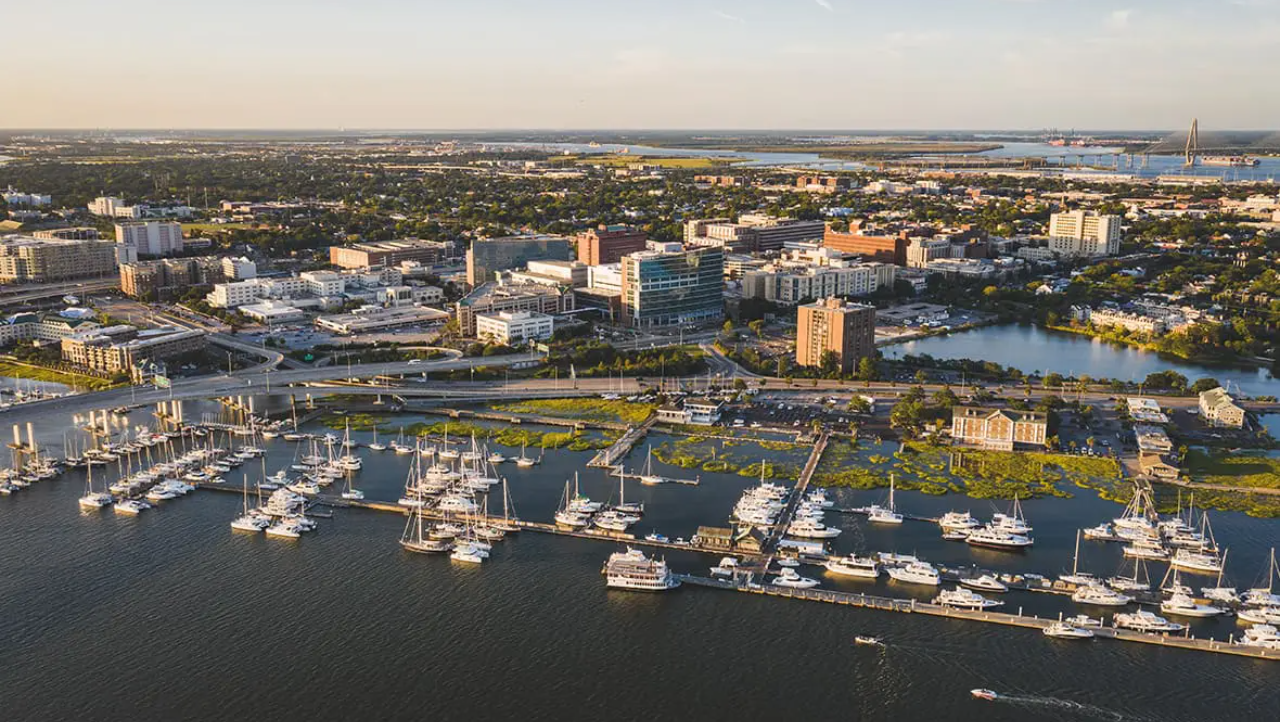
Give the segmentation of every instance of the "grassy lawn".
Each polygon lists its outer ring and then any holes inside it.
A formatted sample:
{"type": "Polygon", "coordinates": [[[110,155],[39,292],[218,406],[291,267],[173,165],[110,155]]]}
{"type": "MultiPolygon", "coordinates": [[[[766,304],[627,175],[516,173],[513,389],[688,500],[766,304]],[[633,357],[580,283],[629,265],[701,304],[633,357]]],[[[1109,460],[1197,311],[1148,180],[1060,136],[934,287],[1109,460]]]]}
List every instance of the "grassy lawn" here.
{"type": "MultiPolygon", "coordinates": [[[[540,448],[563,448],[573,451],[583,451],[606,448],[616,436],[607,432],[603,434],[589,433],[542,431],[520,427],[494,427],[460,421],[442,421],[418,422],[402,427],[407,437],[428,435],[443,436],[446,430],[451,438],[464,439],[473,435],[478,439],[489,439],[496,443],[511,447],[527,446],[530,450],[540,448]]],[[[395,428],[378,427],[391,434],[397,433],[395,428]]]]}
{"type": "Polygon", "coordinates": [[[64,372],[56,370],[9,361],[0,360],[0,376],[4,376],[64,384],[79,389],[87,389],[95,391],[114,388],[118,385],[106,379],[97,377],[64,372]]]}
{"type": "MultiPolygon", "coordinates": [[[[247,230],[252,228],[254,224],[246,223],[182,223],[183,231],[188,235],[195,235],[203,233],[215,233],[220,231],[243,230],[247,230]]],[[[270,227],[270,224],[260,224],[260,227],[270,227]]]]}
{"type": "Polygon", "coordinates": [[[1194,449],[1188,452],[1185,461],[1186,468],[1195,481],[1212,484],[1275,489],[1280,487],[1280,459],[1244,452],[1222,453],[1208,453],[1194,449]]]}
{"type": "Polygon", "coordinates": [[[608,155],[586,156],[575,161],[580,165],[600,165],[622,167],[637,163],[669,169],[696,169],[721,167],[730,165],[736,161],[732,159],[705,157],[650,157],[625,154],[612,154],[608,155]]]}
{"type": "Polygon", "coordinates": [[[567,398],[563,399],[536,399],[496,404],[491,407],[496,411],[517,414],[533,414],[575,420],[638,424],[643,423],[656,408],[655,404],[629,402],[622,400],[608,400],[597,398],[567,398]]]}

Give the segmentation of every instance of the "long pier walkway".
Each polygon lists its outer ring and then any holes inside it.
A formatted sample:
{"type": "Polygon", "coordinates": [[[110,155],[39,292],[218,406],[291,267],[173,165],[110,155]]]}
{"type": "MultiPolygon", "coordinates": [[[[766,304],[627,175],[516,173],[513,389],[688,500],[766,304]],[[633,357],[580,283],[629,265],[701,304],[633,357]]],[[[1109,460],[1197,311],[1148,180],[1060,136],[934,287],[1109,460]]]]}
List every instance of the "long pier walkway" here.
{"type": "Polygon", "coordinates": [[[824,430],[817,440],[813,449],[800,474],[795,488],[785,508],[762,545],[762,552],[766,559],[770,559],[778,544],[788,528],[814,474],[829,441],[829,433],[824,430]]]}
{"type": "Polygon", "coordinates": [[[602,468],[611,468],[633,448],[636,443],[643,439],[657,422],[657,415],[653,414],[640,426],[629,428],[620,438],[607,448],[600,451],[587,463],[587,467],[602,468]]]}
{"type": "MultiPolygon", "coordinates": [[[[682,583],[710,588],[805,600],[902,613],[912,613],[1040,630],[1051,625],[1057,620],[1000,612],[961,609],[913,600],[839,591],[815,589],[796,589],[757,583],[716,579],[691,575],[676,575],[682,583]]],[[[1270,660],[1280,661],[1280,651],[1234,644],[1217,640],[1149,633],[1104,627],[1093,629],[1096,638],[1135,642],[1160,646],[1219,653],[1270,660]]]]}

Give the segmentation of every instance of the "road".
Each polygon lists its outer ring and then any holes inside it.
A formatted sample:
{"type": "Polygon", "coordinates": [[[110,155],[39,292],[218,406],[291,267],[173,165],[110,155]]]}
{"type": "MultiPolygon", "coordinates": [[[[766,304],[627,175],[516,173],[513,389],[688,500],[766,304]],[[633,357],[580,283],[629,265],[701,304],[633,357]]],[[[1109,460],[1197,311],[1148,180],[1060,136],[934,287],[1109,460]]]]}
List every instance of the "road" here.
{"type": "Polygon", "coordinates": [[[0,288],[0,306],[20,304],[41,299],[74,295],[83,302],[88,294],[108,290],[119,285],[119,277],[113,277],[55,284],[8,286],[0,288]]]}

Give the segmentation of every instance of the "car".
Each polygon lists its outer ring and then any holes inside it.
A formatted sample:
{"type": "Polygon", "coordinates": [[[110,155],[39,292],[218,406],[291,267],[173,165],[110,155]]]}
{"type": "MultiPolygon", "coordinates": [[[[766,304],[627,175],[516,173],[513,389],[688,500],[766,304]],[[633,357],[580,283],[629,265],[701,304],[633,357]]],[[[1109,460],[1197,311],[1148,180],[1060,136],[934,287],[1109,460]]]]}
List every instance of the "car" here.
{"type": "Polygon", "coordinates": [[[409,366],[410,365],[416,365],[422,363],[422,361],[424,360],[415,358],[408,361],[409,366]]]}

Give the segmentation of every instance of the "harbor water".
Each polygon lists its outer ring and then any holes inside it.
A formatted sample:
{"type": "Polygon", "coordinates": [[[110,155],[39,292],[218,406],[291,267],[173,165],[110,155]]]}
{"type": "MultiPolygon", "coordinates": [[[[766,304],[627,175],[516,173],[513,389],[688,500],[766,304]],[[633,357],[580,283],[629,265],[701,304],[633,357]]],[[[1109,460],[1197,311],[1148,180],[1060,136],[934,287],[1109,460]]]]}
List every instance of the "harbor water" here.
{"type": "MultiPolygon", "coordinates": [[[[1270,716],[1280,705],[1275,663],[1115,642],[1069,643],[1047,640],[1034,631],[691,588],[655,596],[606,590],[599,568],[617,544],[523,532],[499,543],[483,567],[460,566],[443,557],[406,554],[397,544],[405,519],[397,514],[337,508],[316,533],[291,542],[232,532],[227,525],[242,506],[237,494],[201,490],[134,517],[77,510],[85,474],[73,471],[0,501],[0,600],[0,669],[6,670],[6,719],[184,720],[509,719],[754,719],[795,717],[865,720],[1231,720],[1270,716]],[[975,686],[1017,695],[992,704],[968,698],[975,686]],[[879,635],[889,643],[883,650],[853,645],[854,635],[879,635]]],[[[933,562],[1054,574],[1070,567],[1075,528],[1114,517],[1119,507],[1080,489],[1074,498],[1025,502],[1038,544],[1024,556],[984,552],[939,540],[937,527],[921,522],[871,530],[859,516],[828,514],[828,521],[845,529],[834,548],[912,551],[933,562]]],[[[723,525],[737,496],[755,478],[700,472],[700,485],[628,486],[627,499],[646,502],[646,517],[635,530],[688,538],[700,524],[723,525]]],[[[548,521],[566,480],[579,472],[583,492],[600,501],[616,492],[616,480],[584,465],[591,453],[550,450],[532,470],[503,465],[516,510],[524,519],[548,521]]],[[[1268,544],[1276,543],[1275,522],[1216,513],[1217,539],[1231,549],[1233,580],[1246,587],[1262,572],[1268,544]]],[[[355,478],[370,499],[394,500],[400,494],[411,457],[360,449],[366,467],[355,478]]],[[[986,502],[899,492],[900,509],[924,516],[966,506],[983,518],[992,511],[986,502]]],[[[1004,611],[1050,616],[1077,612],[1065,598],[1023,592],[1006,595],[1004,611]]],[[[739,461],[764,456],[783,465],[804,461],[808,447],[774,450],[734,441],[723,453],[739,461]]],[[[933,591],[833,580],[813,566],[801,572],[823,578],[823,586],[927,599],[933,591]]],[[[1081,554],[1090,571],[1108,575],[1121,567],[1118,548],[1088,543],[1081,554]]],[[[716,556],[676,551],[666,557],[677,572],[704,574],[716,556]]],[[[266,442],[268,473],[291,464],[299,445],[278,439],[266,442]]],[[[839,507],[879,501],[884,491],[837,492],[839,507]]],[[[1231,619],[1196,624],[1196,634],[1239,634],[1231,619]]],[[[262,472],[251,462],[227,475],[230,486],[262,472]]],[[[58,447],[64,429],[38,428],[41,444],[58,447]]],[[[656,463],[654,471],[674,478],[699,473],[656,463]]],[[[644,463],[644,445],[627,457],[628,469],[644,463]]],[[[657,447],[677,440],[657,433],[649,439],[657,447]]],[[[390,428],[423,418],[390,418],[390,428]]],[[[128,423],[147,423],[141,410],[128,423]]],[[[203,405],[187,404],[192,419],[203,405]]]]}

